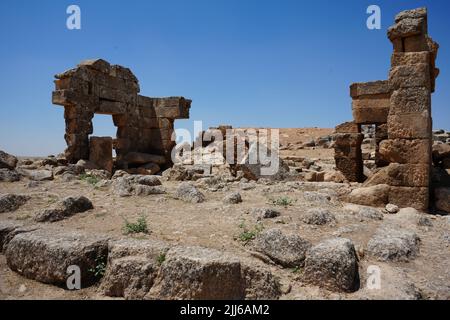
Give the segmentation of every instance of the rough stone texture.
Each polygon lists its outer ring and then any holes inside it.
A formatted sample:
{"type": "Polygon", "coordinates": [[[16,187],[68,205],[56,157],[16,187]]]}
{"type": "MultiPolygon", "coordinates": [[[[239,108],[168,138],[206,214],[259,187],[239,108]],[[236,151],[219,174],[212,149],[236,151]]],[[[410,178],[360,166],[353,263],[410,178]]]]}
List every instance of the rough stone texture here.
{"type": "Polygon", "coordinates": [[[12,155],[0,150],[0,169],[8,169],[12,170],[15,169],[16,165],[17,165],[18,159],[12,155]]]}
{"type": "Polygon", "coordinates": [[[54,284],[60,286],[65,286],[68,277],[67,268],[73,265],[80,267],[81,273],[81,283],[82,287],[86,287],[92,284],[97,280],[89,270],[96,267],[100,260],[107,258],[107,239],[102,237],[90,236],[77,232],[62,231],[55,229],[40,229],[35,231],[17,234],[8,244],[5,254],[8,266],[13,270],[27,278],[50,284],[54,284]]]}
{"type": "Polygon", "coordinates": [[[398,261],[407,262],[418,255],[419,250],[420,238],[413,231],[384,227],[386,228],[380,228],[376,233],[369,241],[367,247],[367,252],[381,261],[398,261]]]}
{"type": "Polygon", "coordinates": [[[303,275],[303,280],[308,283],[322,287],[334,291],[355,292],[359,287],[359,283],[358,262],[354,246],[351,240],[343,238],[334,238],[326,240],[311,248],[307,253],[303,275]]]}
{"type": "Polygon", "coordinates": [[[84,212],[90,210],[94,208],[92,202],[87,198],[83,196],[78,197],[67,197],[55,205],[54,207],[42,210],[42,211],[37,213],[34,219],[37,222],[54,222],[62,220],[74,215],[78,213],[84,212]]]}
{"type": "Polygon", "coordinates": [[[270,229],[259,234],[255,242],[255,246],[256,250],[268,256],[274,261],[284,267],[298,267],[303,265],[305,258],[305,253],[311,246],[310,242],[301,238],[300,236],[292,234],[285,234],[279,229],[270,229]]]}
{"type": "MultiPolygon", "coordinates": [[[[334,136],[335,142],[334,146],[335,152],[335,160],[337,169],[342,172],[342,173],[348,181],[355,182],[362,182],[364,178],[363,171],[363,161],[362,157],[361,146],[364,136],[362,133],[336,133],[334,136]]],[[[347,126],[336,129],[336,131],[350,130],[354,130],[351,126],[347,126]]]]}
{"type": "Polygon", "coordinates": [[[55,90],[52,97],[53,104],[64,106],[64,113],[66,124],[66,131],[65,138],[68,147],[65,152],[66,159],[71,163],[75,163],[81,159],[87,160],[90,156],[89,135],[93,133],[92,120],[95,113],[112,115],[114,124],[118,127],[117,138],[113,142],[113,146],[116,151],[118,165],[127,169],[128,163],[122,159],[130,152],[137,152],[165,156],[165,164],[170,164],[170,154],[175,142],[171,140],[174,130],[174,120],[188,118],[191,101],[182,97],[152,98],[139,95],[140,87],[137,79],[129,69],[116,65],[111,65],[106,61],[98,59],[84,61],[75,68],[55,76],[55,90]]]}
{"type": "Polygon", "coordinates": [[[125,197],[135,195],[141,195],[160,194],[166,191],[161,187],[162,183],[157,176],[133,175],[126,175],[114,179],[113,185],[113,189],[114,193],[122,197],[125,197]]]}
{"type": "Polygon", "coordinates": [[[409,140],[405,139],[394,139],[390,140],[381,141],[379,151],[383,158],[391,162],[402,164],[408,164],[406,163],[415,164],[421,163],[430,164],[430,145],[428,140],[424,139],[409,140]]]}
{"type": "Polygon", "coordinates": [[[7,169],[0,169],[0,181],[5,182],[13,182],[20,181],[20,175],[16,172],[18,171],[7,169]]]}
{"type": "Polygon", "coordinates": [[[379,184],[387,184],[391,186],[416,187],[428,187],[430,182],[430,166],[427,164],[404,164],[392,163],[387,167],[383,168],[365,182],[364,186],[375,186],[379,184]]]}
{"type": "Polygon", "coordinates": [[[89,161],[93,162],[99,169],[105,170],[112,173],[113,167],[112,148],[113,142],[111,137],[90,137],[89,152],[89,161]]]}
{"type": "Polygon", "coordinates": [[[268,219],[273,218],[280,216],[280,212],[276,210],[269,208],[255,208],[251,210],[251,214],[256,216],[258,220],[264,219],[268,219]]]}
{"type": "Polygon", "coordinates": [[[16,210],[21,206],[25,204],[30,198],[30,197],[26,195],[10,194],[3,194],[5,195],[0,195],[0,213],[11,212],[16,210]]]}
{"type": "Polygon", "coordinates": [[[198,247],[177,247],[169,250],[159,272],[154,284],[146,298],[157,299],[177,299],[208,300],[234,300],[243,299],[245,295],[242,285],[241,276],[241,265],[239,260],[220,251],[198,247]]]}
{"type": "Polygon", "coordinates": [[[229,194],[224,197],[223,202],[226,204],[237,204],[242,202],[242,198],[240,194],[241,193],[236,192],[232,192],[234,193],[229,194]]]}
{"type": "Polygon", "coordinates": [[[385,184],[378,184],[373,186],[359,188],[352,190],[348,197],[348,201],[354,203],[362,205],[370,206],[383,207],[389,202],[389,195],[390,187],[385,184]]]}
{"type": "Polygon", "coordinates": [[[402,208],[411,207],[420,210],[426,211],[429,207],[429,187],[397,187],[391,186],[389,193],[389,202],[398,206],[402,208]]]}
{"type": "Polygon", "coordinates": [[[165,256],[169,248],[168,244],[160,241],[152,240],[120,239],[122,240],[110,241],[108,247],[108,259],[107,268],[101,284],[101,290],[105,295],[115,297],[123,297],[126,299],[143,299],[153,285],[162,263],[164,262],[165,256]]]}
{"type": "Polygon", "coordinates": [[[314,225],[320,225],[331,224],[336,222],[336,219],[334,215],[326,209],[320,208],[315,208],[308,210],[304,216],[302,217],[302,221],[307,224],[314,225]]]}
{"type": "Polygon", "coordinates": [[[54,179],[53,172],[50,170],[31,170],[18,168],[17,171],[20,174],[34,181],[47,181],[52,180],[54,179]]]}
{"type": "Polygon", "coordinates": [[[193,185],[189,183],[185,182],[182,182],[178,187],[174,196],[186,202],[197,203],[201,203],[205,201],[205,196],[193,185]]]}
{"type": "Polygon", "coordinates": [[[20,224],[8,221],[3,221],[1,222],[0,223],[0,253],[3,252],[3,249],[5,245],[6,245],[8,241],[7,240],[11,233],[15,230],[22,227],[22,225],[20,224]]]}

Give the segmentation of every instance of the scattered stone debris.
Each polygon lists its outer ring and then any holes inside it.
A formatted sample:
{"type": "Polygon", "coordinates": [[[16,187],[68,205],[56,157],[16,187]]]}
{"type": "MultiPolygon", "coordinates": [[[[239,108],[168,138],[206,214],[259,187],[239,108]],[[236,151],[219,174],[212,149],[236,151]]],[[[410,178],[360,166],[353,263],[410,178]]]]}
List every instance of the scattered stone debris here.
{"type": "Polygon", "coordinates": [[[187,182],[182,182],[178,187],[174,196],[186,202],[197,203],[201,203],[205,201],[206,199],[203,193],[202,193],[193,185],[187,182]]]}
{"type": "Polygon", "coordinates": [[[78,197],[67,197],[55,205],[54,207],[42,210],[42,211],[37,213],[34,219],[37,222],[54,222],[62,220],[72,216],[78,213],[81,213],[90,210],[94,208],[92,202],[84,196],[78,197]]]}
{"type": "Polygon", "coordinates": [[[30,197],[26,195],[10,194],[3,194],[5,195],[0,195],[0,213],[2,213],[11,212],[16,210],[27,202],[30,198],[30,197]]]}
{"type": "Polygon", "coordinates": [[[13,182],[20,181],[20,175],[16,172],[18,171],[7,169],[0,169],[0,183],[1,181],[6,182],[13,182]]]}
{"type": "Polygon", "coordinates": [[[251,214],[257,217],[257,220],[275,218],[281,215],[279,211],[269,208],[254,208],[251,210],[251,214]]]}
{"type": "Polygon", "coordinates": [[[241,193],[235,192],[229,194],[224,197],[223,202],[226,204],[237,204],[242,202],[242,198],[240,194],[241,193]]]}

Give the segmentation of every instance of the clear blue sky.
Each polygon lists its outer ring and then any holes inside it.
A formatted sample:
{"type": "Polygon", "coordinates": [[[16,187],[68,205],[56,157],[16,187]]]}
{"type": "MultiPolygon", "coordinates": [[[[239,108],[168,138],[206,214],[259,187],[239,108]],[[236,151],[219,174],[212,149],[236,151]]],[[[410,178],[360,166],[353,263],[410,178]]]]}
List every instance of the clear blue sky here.
{"type": "MultiPolygon", "coordinates": [[[[0,149],[19,155],[43,155],[59,153],[65,149],[63,108],[51,105],[51,92],[53,88],[53,75],[73,67],[83,59],[101,57],[113,63],[130,67],[140,80],[142,94],[150,96],[182,95],[193,100],[190,120],[178,121],[177,126],[191,128],[193,120],[202,120],[205,126],[228,124],[235,126],[296,127],[332,127],[352,118],[349,91],[350,83],[387,78],[392,47],[386,36],[386,28],[392,24],[394,15],[402,10],[425,6],[429,9],[429,33],[441,46],[437,63],[441,70],[433,100],[434,127],[450,129],[449,63],[450,59],[450,0],[413,1],[387,0],[304,1],[218,0],[161,0],[157,1],[43,0],[38,1],[0,0],[0,91],[0,149]],[[371,31],[366,28],[366,8],[373,3],[382,8],[382,29],[371,31]],[[82,30],[71,30],[66,29],[66,9],[71,3],[81,6],[82,30]]],[[[115,135],[115,130],[110,117],[95,116],[95,135],[115,135]]]]}

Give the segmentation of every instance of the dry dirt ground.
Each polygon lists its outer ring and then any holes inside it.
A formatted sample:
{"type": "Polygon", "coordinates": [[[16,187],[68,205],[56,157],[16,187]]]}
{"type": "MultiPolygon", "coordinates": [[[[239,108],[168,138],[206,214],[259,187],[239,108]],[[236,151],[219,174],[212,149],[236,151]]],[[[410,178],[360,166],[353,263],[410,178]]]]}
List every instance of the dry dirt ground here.
{"type": "MultiPolygon", "coordinates": [[[[367,218],[346,209],[345,204],[338,200],[338,196],[351,190],[352,186],[348,184],[295,182],[261,183],[249,183],[231,182],[217,192],[199,185],[206,198],[205,203],[193,204],[176,199],[173,195],[180,182],[163,181],[167,193],[162,195],[122,197],[115,194],[110,186],[96,187],[83,180],[64,182],[57,177],[52,181],[41,182],[38,186],[30,188],[26,179],[12,183],[0,182],[0,193],[14,193],[31,195],[31,200],[14,212],[0,214],[0,221],[19,221],[26,225],[36,223],[32,221],[36,212],[53,204],[63,197],[84,195],[92,201],[94,209],[52,224],[62,229],[79,230],[96,234],[106,234],[117,238],[132,237],[164,240],[172,244],[195,245],[222,250],[257,264],[262,264],[280,279],[283,289],[283,299],[450,299],[450,218],[423,214],[384,214],[383,220],[367,218]],[[265,229],[278,228],[289,233],[295,233],[315,244],[330,237],[344,237],[352,240],[358,253],[361,289],[354,293],[337,293],[301,283],[301,269],[282,268],[265,260],[254,254],[252,241],[245,243],[239,239],[244,227],[250,230],[256,230],[259,224],[265,229]],[[414,231],[421,238],[419,255],[408,262],[380,262],[366,253],[367,243],[379,227],[385,225],[395,226],[414,231]],[[308,225],[302,219],[309,208],[326,208],[336,216],[336,222],[322,226],[308,225]],[[136,221],[142,214],[146,219],[151,234],[123,235],[124,220],[136,221]],[[369,290],[366,286],[367,268],[373,264],[381,269],[381,290],[369,290]],[[251,212],[252,208],[274,208],[281,213],[280,217],[259,221],[251,212]],[[223,196],[237,190],[242,196],[243,202],[238,204],[223,204],[223,196]],[[291,203],[285,206],[274,205],[271,200],[281,198],[289,199],[291,203]],[[419,226],[418,221],[421,216],[427,216],[433,226],[419,226]]],[[[70,291],[24,278],[9,269],[4,256],[0,254],[0,299],[111,299],[102,295],[96,286],[76,291],[70,291]]],[[[321,136],[330,133],[330,129],[304,129],[303,134],[287,129],[281,134],[288,135],[283,139],[302,140],[305,134],[321,136]]],[[[297,156],[304,156],[328,158],[332,157],[332,149],[288,151],[297,156]]]]}

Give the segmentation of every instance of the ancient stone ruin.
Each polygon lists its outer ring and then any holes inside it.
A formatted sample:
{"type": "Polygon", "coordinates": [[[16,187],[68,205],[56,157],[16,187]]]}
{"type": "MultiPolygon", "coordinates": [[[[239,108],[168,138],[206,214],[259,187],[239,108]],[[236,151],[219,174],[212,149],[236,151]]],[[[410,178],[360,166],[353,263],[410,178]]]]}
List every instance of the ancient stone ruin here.
{"type": "Polygon", "coordinates": [[[394,50],[391,60],[391,67],[388,80],[372,82],[351,84],[350,91],[354,120],[336,127],[335,159],[337,168],[344,174],[349,181],[360,182],[364,181],[361,147],[362,140],[361,125],[376,124],[376,164],[381,170],[365,182],[364,187],[379,185],[387,185],[387,201],[400,206],[409,206],[425,210],[429,205],[430,183],[432,160],[432,137],[431,94],[435,89],[435,80],[440,71],[434,66],[439,46],[428,36],[427,23],[427,9],[422,8],[403,12],[396,16],[395,23],[388,31],[388,37],[393,44],[394,50]]]}
{"type": "Polygon", "coordinates": [[[140,89],[138,80],[129,69],[118,65],[111,65],[105,61],[100,59],[84,61],[74,68],[56,76],[55,84],[56,88],[52,97],[53,104],[64,106],[64,115],[66,123],[66,130],[65,139],[68,146],[65,152],[66,159],[71,163],[75,163],[80,160],[89,160],[97,165],[101,169],[111,171],[113,167],[112,148],[117,152],[115,167],[126,169],[144,165],[156,165],[167,168],[171,163],[171,151],[175,143],[171,138],[174,131],[174,120],[188,118],[191,101],[182,97],[154,98],[139,95],[140,89]],[[95,114],[110,114],[117,129],[117,138],[105,137],[89,137],[93,132],[92,120],[95,114]]]}

